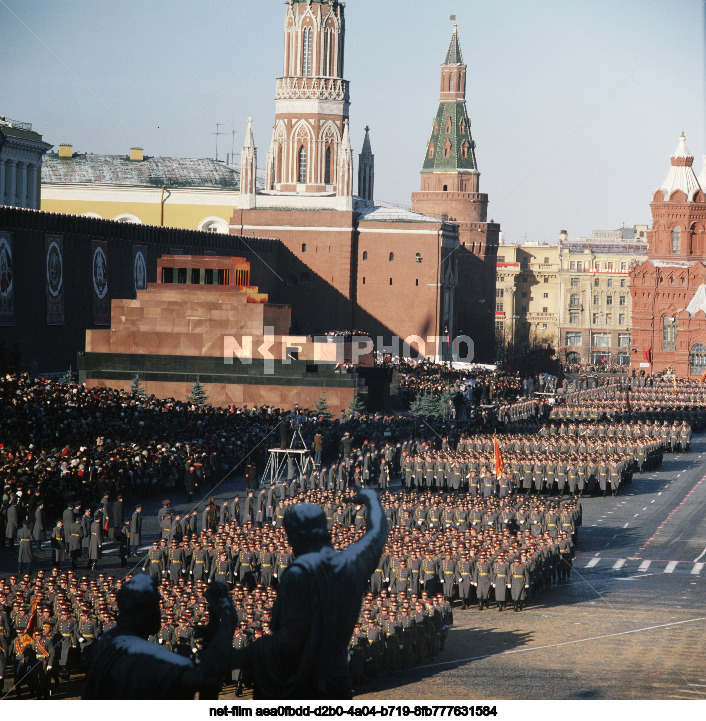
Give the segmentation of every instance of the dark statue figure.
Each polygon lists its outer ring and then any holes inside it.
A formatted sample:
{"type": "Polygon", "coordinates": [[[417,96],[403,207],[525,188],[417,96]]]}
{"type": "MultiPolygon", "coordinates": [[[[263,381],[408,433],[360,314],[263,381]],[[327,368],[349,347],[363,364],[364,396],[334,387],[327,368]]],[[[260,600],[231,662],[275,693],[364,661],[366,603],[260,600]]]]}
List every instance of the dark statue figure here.
{"type": "Polygon", "coordinates": [[[223,584],[213,582],[206,593],[209,603],[210,627],[205,628],[210,640],[198,666],[188,659],[146,640],[149,635],[157,632],[160,627],[159,591],[149,575],[139,575],[129,580],[120,590],[117,597],[119,615],[117,625],[102,636],[96,644],[84,694],[84,699],[193,699],[197,691],[201,698],[216,698],[220,679],[230,672],[232,664],[232,640],[237,620],[236,612],[223,584]]]}
{"type": "Polygon", "coordinates": [[[272,612],[271,633],[242,651],[234,652],[234,666],[247,666],[253,675],[256,699],[351,699],[352,685],[348,667],[348,647],[369,580],[382,553],[387,535],[386,521],[376,490],[359,490],[354,502],[365,504],[367,511],[367,532],[359,541],[339,552],[333,549],[323,510],[314,504],[302,504],[292,507],[285,516],[284,524],[295,559],[281,577],[276,600],[272,612]]]}
{"type": "Polygon", "coordinates": [[[149,575],[139,575],[129,580],[118,593],[118,624],[97,640],[83,698],[90,699],[192,699],[198,692],[201,698],[216,698],[221,680],[234,668],[249,668],[255,680],[255,697],[259,699],[351,699],[352,685],[348,667],[348,647],[368,583],[380,557],[387,537],[386,521],[376,490],[359,490],[354,501],[367,507],[367,530],[363,538],[338,553],[333,549],[323,510],[314,504],[300,504],[291,508],[285,516],[284,524],[295,559],[281,576],[276,600],[272,612],[271,633],[245,649],[232,649],[232,641],[238,616],[223,584],[211,583],[206,593],[209,604],[210,623],[205,629],[206,648],[198,665],[187,659],[147,640],[160,626],[159,591],[149,575]]]}

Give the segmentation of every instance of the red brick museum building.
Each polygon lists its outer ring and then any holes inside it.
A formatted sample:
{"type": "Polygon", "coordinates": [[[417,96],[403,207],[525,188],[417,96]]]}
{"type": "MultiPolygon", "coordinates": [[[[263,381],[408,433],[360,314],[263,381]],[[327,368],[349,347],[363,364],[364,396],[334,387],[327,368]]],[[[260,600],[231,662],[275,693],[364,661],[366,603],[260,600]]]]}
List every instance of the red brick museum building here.
{"type": "Polygon", "coordinates": [[[652,230],[648,232],[648,260],[631,270],[632,318],[633,322],[632,337],[631,367],[637,371],[658,372],[672,368],[679,377],[700,377],[706,370],[706,229],[706,166],[698,179],[693,169],[694,158],[687,148],[684,134],[682,134],[666,178],[654,194],[651,202],[652,230]]]}

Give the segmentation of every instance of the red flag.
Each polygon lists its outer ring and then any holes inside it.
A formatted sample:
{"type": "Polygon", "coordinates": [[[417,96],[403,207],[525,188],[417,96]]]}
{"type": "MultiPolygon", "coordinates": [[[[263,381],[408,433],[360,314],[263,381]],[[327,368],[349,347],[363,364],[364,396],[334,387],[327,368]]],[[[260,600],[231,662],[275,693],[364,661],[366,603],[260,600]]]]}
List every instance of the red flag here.
{"type": "Polygon", "coordinates": [[[651,349],[645,348],[643,346],[643,355],[645,359],[648,363],[651,362],[651,349]]]}
{"type": "Polygon", "coordinates": [[[25,630],[25,634],[33,635],[34,632],[37,627],[37,597],[35,596],[32,603],[29,621],[25,630]]]}
{"type": "Polygon", "coordinates": [[[500,447],[497,439],[495,435],[493,437],[494,451],[495,469],[495,473],[496,477],[504,473],[504,464],[502,456],[500,447]]]}
{"type": "Polygon", "coordinates": [[[37,628],[37,597],[35,596],[32,603],[30,617],[26,628],[15,640],[15,650],[17,655],[21,655],[28,646],[32,643],[34,633],[37,628]]]}

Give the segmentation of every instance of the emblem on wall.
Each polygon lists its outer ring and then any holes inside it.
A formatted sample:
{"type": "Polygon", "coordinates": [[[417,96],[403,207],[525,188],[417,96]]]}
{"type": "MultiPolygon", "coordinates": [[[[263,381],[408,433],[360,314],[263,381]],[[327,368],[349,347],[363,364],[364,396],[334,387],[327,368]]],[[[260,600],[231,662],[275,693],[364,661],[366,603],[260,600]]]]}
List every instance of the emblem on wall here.
{"type": "Polygon", "coordinates": [[[11,234],[7,233],[0,233],[0,325],[14,325],[14,271],[12,249],[12,241],[11,234]]]}
{"type": "Polygon", "coordinates": [[[64,309],[63,256],[63,237],[58,235],[47,235],[45,241],[46,252],[45,261],[46,305],[46,324],[51,325],[60,325],[65,322],[64,309]]]}
{"type": "Polygon", "coordinates": [[[93,311],[93,321],[95,325],[110,325],[110,299],[108,291],[108,262],[107,255],[108,245],[106,241],[99,241],[95,240],[91,242],[92,256],[92,265],[91,269],[92,279],[93,311]]]}
{"type": "Polygon", "coordinates": [[[147,289],[147,264],[146,260],[147,248],[146,246],[133,246],[133,274],[135,298],[138,290],[143,290],[147,289]]]}

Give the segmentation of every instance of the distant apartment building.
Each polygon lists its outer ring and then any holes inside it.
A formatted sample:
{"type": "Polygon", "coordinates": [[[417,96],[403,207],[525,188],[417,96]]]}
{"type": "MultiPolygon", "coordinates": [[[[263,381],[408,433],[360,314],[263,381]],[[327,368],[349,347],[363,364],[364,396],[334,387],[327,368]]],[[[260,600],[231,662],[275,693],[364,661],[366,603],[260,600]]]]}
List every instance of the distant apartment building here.
{"type": "Polygon", "coordinates": [[[558,344],[559,312],[559,247],[555,245],[530,243],[523,245],[499,245],[496,266],[495,330],[496,344],[496,357],[501,358],[505,347],[540,346],[556,349],[558,344]]]}
{"type": "Polygon", "coordinates": [[[568,363],[617,364],[630,365],[632,309],[630,287],[630,270],[644,261],[647,256],[647,225],[637,226],[606,231],[594,231],[591,238],[569,239],[565,230],[560,233],[559,245],[560,267],[558,275],[559,359],[568,363]]]}

